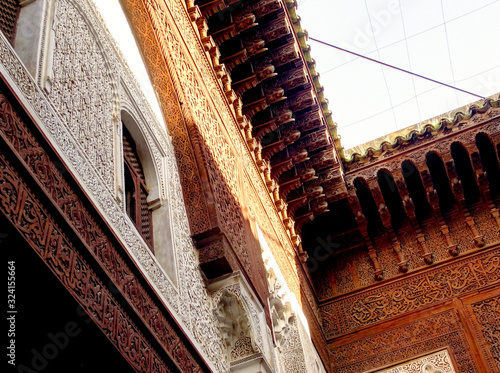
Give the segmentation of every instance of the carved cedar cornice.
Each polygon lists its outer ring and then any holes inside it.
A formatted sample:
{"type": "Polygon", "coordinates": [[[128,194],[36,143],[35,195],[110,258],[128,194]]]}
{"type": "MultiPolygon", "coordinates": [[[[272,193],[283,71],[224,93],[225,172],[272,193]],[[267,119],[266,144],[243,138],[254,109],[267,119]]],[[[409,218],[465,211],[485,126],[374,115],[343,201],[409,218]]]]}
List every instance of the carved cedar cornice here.
{"type": "Polygon", "coordinates": [[[363,154],[355,152],[351,156],[344,159],[344,166],[348,172],[359,170],[374,164],[381,160],[385,160],[395,157],[399,157],[408,152],[414,151],[422,147],[428,147],[436,143],[470,130],[489,121],[494,120],[500,116],[500,96],[493,96],[484,100],[459,109],[455,110],[453,116],[441,118],[437,123],[431,123],[423,124],[420,129],[412,129],[406,134],[395,137],[392,143],[388,141],[381,142],[377,148],[371,147],[366,148],[363,154]]]}
{"type": "MultiPolygon", "coordinates": [[[[155,20],[155,26],[162,30],[167,24],[174,28],[168,33],[162,33],[160,39],[170,38],[177,28],[181,28],[184,39],[169,39],[168,44],[176,51],[175,56],[176,61],[181,62],[178,58],[181,51],[188,49],[197,62],[197,68],[201,73],[200,77],[207,88],[213,94],[210,96],[218,110],[217,116],[222,119],[219,126],[225,128],[238,154],[238,162],[242,162],[245,176],[251,183],[266,213],[259,215],[259,226],[269,226],[268,219],[272,225],[269,231],[277,235],[277,240],[283,248],[273,246],[273,252],[280,261],[291,282],[293,288],[298,288],[298,280],[294,261],[295,251],[289,235],[284,226],[280,217],[277,213],[272,196],[268,194],[267,187],[247,145],[245,136],[239,129],[239,125],[234,113],[226,100],[226,95],[211,64],[209,57],[203,49],[203,44],[199,37],[194,34],[194,30],[185,8],[181,5],[181,1],[174,1],[167,6],[151,1],[147,3],[150,8],[148,13],[140,1],[137,7],[134,5],[135,1],[124,2],[124,7],[131,20],[139,40],[142,40],[146,61],[158,61],[157,67],[151,64],[152,74],[157,77],[153,79],[155,86],[162,88],[164,94],[159,95],[163,101],[162,106],[167,109],[172,96],[163,79],[170,80],[163,67],[165,58],[170,59],[172,55],[167,49],[163,52],[152,44],[150,40],[155,40],[154,32],[147,20],[155,20]]],[[[182,176],[189,178],[190,170],[181,164],[179,168],[182,176]]],[[[314,298],[310,290],[303,291],[311,302],[314,298]]],[[[178,160],[183,160],[186,156],[180,153],[178,160]]],[[[204,121],[207,125],[211,121],[204,121]]],[[[232,169],[225,166],[225,170],[232,169]]],[[[165,118],[169,117],[167,112],[165,118]]],[[[182,84],[185,89],[186,84],[182,84]]],[[[180,87],[176,89],[184,89],[180,87]]]]}

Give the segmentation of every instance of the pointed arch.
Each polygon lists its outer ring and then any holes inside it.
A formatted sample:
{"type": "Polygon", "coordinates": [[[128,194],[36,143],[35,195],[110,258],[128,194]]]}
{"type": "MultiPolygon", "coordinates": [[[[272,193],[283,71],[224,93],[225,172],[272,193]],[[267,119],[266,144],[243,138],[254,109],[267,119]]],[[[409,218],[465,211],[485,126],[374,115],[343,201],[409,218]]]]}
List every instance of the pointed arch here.
{"type": "Polygon", "coordinates": [[[415,207],[415,213],[417,221],[422,221],[428,218],[430,211],[431,207],[427,198],[426,192],[419,171],[413,162],[406,160],[401,163],[401,171],[410,196],[412,200],[415,207]]]}
{"type": "Polygon", "coordinates": [[[452,157],[454,161],[456,171],[458,177],[461,182],[464,193],[465,201],[468,206],[478,201],[480,197],[480,192],[476,180],[470,157],[468,152],[462,144],[458,142],[453,142],[450,148],[452,157]]]}
{"type": "Polygon", "coordinates": [[[451,188],[449,178],[443,161],[439,155],[435,151],[431,151],[426,154],[426,164],[430,174],[433,185],[438,195],[439,201],[439,205],[442,212],[444,214],[450,211],[455,201],[451,188]]]}
{"type": "Polygon", "coordinates": [[[402,201],[395,181],[392,175],[388,170],[384,169],[380,169],[377,173],[377,180],[383,197],[388,210],[391,216],[391,222],[394,228],[395,229],[399,229],[403,220],[405,219],[406,215],[402,201]]]}
{"type": "Polygon", "coordinates": [[[381,220],[377,206],[371,191],[366,182],[363,178],[356,178],[353,182],[356,192],[357,197],[364,215],[367,220],[367,230],[370,235],[375,235],[380,225],[381,220]]]}
{"type": "Polygon", "coordinates": [[[500,195],[500,169],[498,160],[493,143],[487,134],[481,132],[476,135],[475,139],[476,145],[479,151],[480,159],[483,168],[486,173],[487,178],[489,185],[490,192],[493,197],[500,195]]]}

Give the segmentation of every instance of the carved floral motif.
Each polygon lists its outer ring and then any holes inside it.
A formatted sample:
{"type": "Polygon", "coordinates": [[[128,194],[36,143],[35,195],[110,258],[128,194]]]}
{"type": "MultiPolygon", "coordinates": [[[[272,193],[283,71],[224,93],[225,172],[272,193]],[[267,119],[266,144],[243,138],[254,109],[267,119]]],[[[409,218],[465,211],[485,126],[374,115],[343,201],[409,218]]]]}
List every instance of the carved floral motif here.
{"type": "Polygon", "coordinates": [[[113,133],[117,118],[117,75],[113,68],[114,64],[104,52],[93,36],[91,27],[85,22],[71,1],[65,0],[59,0],[56,4],[56,9],[53,29],[55,41],[52,59],[52,71],[47,73],[52,76],[49,97],[72,134],[82,147],[90,162],[95,166],[98,173],[110,190],[114,188],[114,140],[113,133]]]}
{"type": "Polygon", "coordinates": [[[493,360],[490,363],[490,370],[500,372],[500,337],[499,339],[500,331],[500,296],[497,296],[474,303],[471,305],[472,311],[477,321],[477,323],[486,343],[484,347],[488,350],[493,360]]]}
{"type": "Polygon", "coordinates": [[[465,335],[462,330],[458,316],[455,311],[450,310],[420,319],[404,325],[339,346],[335,342],[329,345],[332,358],[332,370],[338,373],[362,372],[389,365],[397,361],[407,360],[408,357],[417,356],[439,349],[449,347],[457,363],[460,372],[479,372],[471,354],[465,335]]]}
{"type": "Polygon", "coordinates": [[[451,262],[444,267],[435,269],[421,274],[411,275],[400,281],[371,290],[363,290],[347,298],[340,298],[322,306],[321,308],[324,330],[328,338],[347,333],[368,325],[400,315],[408,313],[445,300],[450,299],[474,290],[479,290],[489,285],[500,283],[500,249],[496,248],[458,261],[451,262]]]}

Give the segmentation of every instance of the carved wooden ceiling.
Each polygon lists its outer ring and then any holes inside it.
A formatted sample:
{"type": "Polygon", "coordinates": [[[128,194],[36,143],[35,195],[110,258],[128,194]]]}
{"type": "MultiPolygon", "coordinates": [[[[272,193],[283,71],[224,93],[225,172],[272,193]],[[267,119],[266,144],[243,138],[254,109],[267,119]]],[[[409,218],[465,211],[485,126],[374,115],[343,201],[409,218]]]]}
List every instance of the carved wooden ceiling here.
{"type": "MultiPolygon", "coordinates": [[[[390,146],[386,144],[378,150],[346,160],[320,84],[306,41],[308,35],[301,29],[299,19],[295,13],[296,2],[276,0],[187,0],[188,10],[197,25],[206,50],[210,53],[215,70],[225,74],[226,94],[235,107],[238,120],[243,130],[277,206],[297,245],[313,257],[319,239],[336,241],[335,253],[362,248],[370,253],[376,278],[383,279],[383,269],[373,248],[377,237],[389,237],[394,243],[400,271],[404,273],[407,269],[405,258],[398,254],[398,233],[403,229],[412,229],[419,233],[422,225],[434,219],[436,225],[442,226],[449,211],[441,211],[447,197],[443,191],[439,197],[431,198],[442,186],[433,179],[419,145],[429,141],[436,145],[436,139],[446,137],[458,127],[477,113],[484,113],[492,106],[497,107],[496,100],[487,100],[467,112],[449,120],[443,120],[437,125],[428,125],[418,132],[414,131],[390,146]],[[383,170],[374,165],[387,157],[392,158],[390,165],[383,170]],[[400,165],[409,146],[415,150],[415,155],[408,156],[407,165],[400,165]]],[[[456,174],[449,147],[437,152],[445,160],[448,183],[455,189],[448,192],[456,194],[462,182],[456,174]]],[[[469,202],[455,205],[455,209],[466,211],[469,202]]],[[[427,262],[431,262],[429,250],[421,248],[427,262]]],[[[485,188],[482,193],[484,200],[492,200],[485,188]]]]}
{"type": "MultiPolygon", "coordinates": [[[[347,196],[343,183],[341,166],[330,129],[332,124],[325,100],[321,99],[319,93],[323,88],[318,84],[313,60],[307,61],[303,52],[308,50],[304,43],[300,43],[294,29],[300,28],[297,17],[293,20],[284,5],[292,9],[296,4],[278,0],[240,1],[226,0],[197,0],[188,2],[188,10],[196,21],[202,40],[210,54],[216,71],[227,70],[228,99],[235,104],[238,120],[246,134],[249,145],[255,153],[258,166],[264,174],[269,191],[273,194],[277,208],[282,212],[285,224],[299,233],[303,224],[326,212],[330,203],[347,196]]],[[[298,245],[300,241],[297,235],[292,235],[298,245]]]]}

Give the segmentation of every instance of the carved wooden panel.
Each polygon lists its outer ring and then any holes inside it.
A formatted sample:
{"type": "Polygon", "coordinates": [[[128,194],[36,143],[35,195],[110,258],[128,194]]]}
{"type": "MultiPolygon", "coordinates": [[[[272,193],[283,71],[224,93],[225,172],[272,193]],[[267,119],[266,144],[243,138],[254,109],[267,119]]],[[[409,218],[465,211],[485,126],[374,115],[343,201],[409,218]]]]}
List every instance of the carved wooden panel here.
{"type": "Polygon", "coordinates": [[[404,363],[392,368],[381,370],[376,373],[398,373],[402,372],[407,373],[455,373],[456,371],[453,366],[450,356],[447,350],[445,349],[404,363]]]}
{"type": "Polygon", "coordinates": [[[464,302],[466,307],[467,316],[472,325],[474,338],[480,349],[481,356],[485,361],[489,372],[500,372],[500,289],[497,288],[491,292],[484,294],[480,294],[469,299],[464,302]]]}
{"type": "Polygon", "coordinates": [[[388,329],[382,331],[372,330],[371,332],[359,335],[359,339],[352,341],[336,341],[329,344],[332,364],[332,370],[338,373],[345,373],[350,372],[355,373],[368,371],[389,365],[395,365],[438,349],[449,348],[450,354],[456,363],[459,372],[479,372],[470,349],[457,312],[451,308],[428,316],[424,314],[416,315],[400,319],[399,323],[390,325],[388,329]]]}
{"type": "Polygon", "coordinates": [[[406,276],[398,281],[356,292],[348,296],[342,297],[321,306],[324,332],[328,338],[348,333],[366,326],[430,306],[475,290],[480,290],[488,286],[500,283],[500,246],[467,257],[463,257],[447,264],[424,272],[406,276]]]}
{"type": "Polygon", "coordinates": [[[203,372],[202,367],[179,335],[177,327],[156,304],[154,300],[114,245],[87,206],[89,202],[82,200],[68,181],[70,175],[60,162],[52,160],[29,129],[2,94],[0,98],[0,135],[31,174],[43,191],[39,196],[45,201],[49,200],[63,216],[58,219],[65,222],[63,228],[47,211],[30,187],[24,182],[3,153],[0,168],[0,187],[1,209],[71,293],[84,307],[101,329],[138,371],[147,371],[150,364],[158,366],[158,372],[169,371],[167,367],[162,367],[161,359],[152,355],[154,351],[149,344],[109,292],[105,284],[111,279],[129,304],[142,320],[146,329],[160,342],[166,353],[184,369],[203,372]],[[110,277],[102,281],[92,270],[92,265],[86,262],[79,250],[84,247],[91,251],[94,258],[110,277]],[[83,241],[76,246],[63,232],[69,232],[68,228],[83,241]]]}

